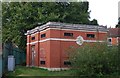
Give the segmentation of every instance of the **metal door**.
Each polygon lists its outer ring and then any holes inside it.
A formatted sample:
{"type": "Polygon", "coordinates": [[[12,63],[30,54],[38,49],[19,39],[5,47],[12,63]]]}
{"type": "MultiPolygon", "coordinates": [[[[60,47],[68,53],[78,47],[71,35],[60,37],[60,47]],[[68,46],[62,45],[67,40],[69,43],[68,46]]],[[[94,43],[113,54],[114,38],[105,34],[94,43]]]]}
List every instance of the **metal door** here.
{"type": "Polygon", "coordinates": [[[33,46],[32,46],[31,50],[32,48],[31,53],[31,66],[34,66],[35,64],[35,57],[36,53],[35,49],[35,45],[33,46]]]}

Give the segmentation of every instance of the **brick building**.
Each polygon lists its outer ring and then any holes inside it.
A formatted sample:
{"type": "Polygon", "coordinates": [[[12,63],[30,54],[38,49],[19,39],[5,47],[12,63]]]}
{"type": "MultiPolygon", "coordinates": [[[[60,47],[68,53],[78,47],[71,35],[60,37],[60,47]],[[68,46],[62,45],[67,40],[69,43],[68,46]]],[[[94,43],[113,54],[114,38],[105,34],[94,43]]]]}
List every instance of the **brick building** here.
{"type": "Polygon", "coordinates": [[[118,46],[120,43],[120,28],[108,28],[108,45],[111,46],[118,46]]]}
{"type": "Polygon", "coordinates": [[[27,66],[35,66],[48,69],[49,70],[57,70],[66,69],[68,68],[70,63],[68,59],[68,56],[66,52],[70,46],[76,46],[76,48],[79,44],[81,46],[85,43],[103,42],[107,40],[107,27],[101,26],[86,25],[76,24],[71,24],[55,22],[49,22],[45,24],[37,27],[31,30],[28,30],[26,34],[27,36],[27,58],[26,62],[27,66]]]}

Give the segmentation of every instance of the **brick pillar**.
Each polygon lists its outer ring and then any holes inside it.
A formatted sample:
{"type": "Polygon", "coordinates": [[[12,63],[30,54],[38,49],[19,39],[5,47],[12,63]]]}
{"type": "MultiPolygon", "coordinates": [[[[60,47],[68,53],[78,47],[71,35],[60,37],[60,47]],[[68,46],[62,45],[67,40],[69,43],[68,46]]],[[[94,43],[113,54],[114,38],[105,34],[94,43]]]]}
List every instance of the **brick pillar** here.
{"type": "Polygon", "coordinates": [[[36,44],[36,66],[39,66],[39,40],[40,38],[39,34],[40,36],[39,32],[37,32],[36,37],[36,41],[38,41],[36,44]]]}
{"type": "Polygon", "coordinates": [[[27,35],[27,49],[26,53],[27,51],[26,56],[26,66],[30,66],[30,37],[31,39],[30,35],[27,35]]]}

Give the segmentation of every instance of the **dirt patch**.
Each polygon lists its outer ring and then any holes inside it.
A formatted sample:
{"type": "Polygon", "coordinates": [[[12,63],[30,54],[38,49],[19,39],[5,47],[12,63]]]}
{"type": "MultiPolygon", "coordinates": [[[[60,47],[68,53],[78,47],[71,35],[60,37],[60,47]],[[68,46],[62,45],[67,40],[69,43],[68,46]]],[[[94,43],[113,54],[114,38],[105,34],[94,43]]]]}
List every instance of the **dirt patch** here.
{"type": "Polygon", "coordinates": [[[32,75],[23,74],[21,74],[19,75],[17,76],[30,76],[32,75]]]}

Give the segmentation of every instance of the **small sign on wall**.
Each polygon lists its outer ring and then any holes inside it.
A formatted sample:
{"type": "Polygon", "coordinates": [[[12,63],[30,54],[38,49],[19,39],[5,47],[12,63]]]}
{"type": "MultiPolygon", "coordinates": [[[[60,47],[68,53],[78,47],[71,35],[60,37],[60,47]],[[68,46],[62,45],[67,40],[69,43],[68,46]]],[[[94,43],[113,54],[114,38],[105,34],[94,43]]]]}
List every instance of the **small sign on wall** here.
{"type": "Polygon", "coordinates": [[[82,36],[78,36],[76,40],[76,42],[78,45],[82,45],[84,41],[83,37],[82,36]]]}

